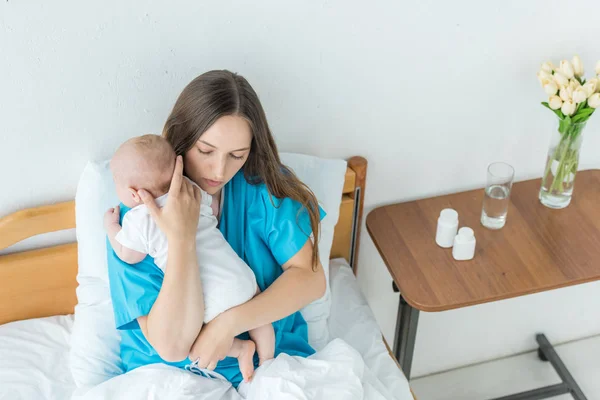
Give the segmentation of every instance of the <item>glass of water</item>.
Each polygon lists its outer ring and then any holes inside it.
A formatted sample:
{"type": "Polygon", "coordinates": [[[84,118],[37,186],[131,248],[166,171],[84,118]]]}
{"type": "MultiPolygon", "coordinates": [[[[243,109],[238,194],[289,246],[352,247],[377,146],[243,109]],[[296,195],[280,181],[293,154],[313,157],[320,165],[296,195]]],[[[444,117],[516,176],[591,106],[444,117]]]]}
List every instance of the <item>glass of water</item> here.
{"type": "Polygon", "coordinates": [[[481,217],[481,221],[482,225],[490,229],[500,229],[505,225],[508,208],[510,194],[514,177],[514,169],[511,165],[501,162],[497,162],[489,165],[487,175],[487,183],[485,188],[485,192],[481,217]]]}

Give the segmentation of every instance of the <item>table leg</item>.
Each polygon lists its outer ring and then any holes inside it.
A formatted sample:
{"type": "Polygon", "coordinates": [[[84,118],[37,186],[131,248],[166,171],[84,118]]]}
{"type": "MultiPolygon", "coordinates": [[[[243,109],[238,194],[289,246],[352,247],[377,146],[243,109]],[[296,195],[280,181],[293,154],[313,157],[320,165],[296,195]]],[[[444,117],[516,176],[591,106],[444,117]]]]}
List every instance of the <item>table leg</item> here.
{"type": "Polygon", "coordinates": [[[535,336],[539,346],[539,351],[544,357],[544,358],[550,362],[563,382],[568,386],[573,397],[577,400],[586,400],[586,397],[568,370],[544,334],[539,334],[535,336]]]}
{"type": "MultiPolygon", "coordinates": [[[[570,393],[575,400],[588,400],[544,334],[539,334],[535,336],[539,346],[538,353],[541,360],[550,362],[561,379],[562,383],[541,388],[502,397],[493,400],[538,400],[553,397],[558,395],[570,393]]],[[[404,298],[400,295],[393,349],[394,355],[398,361],[407,379],[410,380],[412,363],[418,323],[419,311],[408,304],[404,298]]],[[[392,284],[394,292],[400,292],[394,281],[392,284]]]]}
{"type": "Polygon", "coordinates": [[[400,294],[400,296],[393,350],[395,356],[403,370],[407,379],[410,380],[411,370],[418,323],[419,311],[410,306],[400,294]]]}
{"type": "Polygon", "coordinates": [[[582,391],[544,334],[537,334],[536,339],[539,346],[538,351],[538,355],[541,360],[550,362],[561,379],[562,383],[512,395],[504,396],[493,400],[539,400],[557,396],[557,395],[570,393],[575,400],[588,400],[582,391]]]}

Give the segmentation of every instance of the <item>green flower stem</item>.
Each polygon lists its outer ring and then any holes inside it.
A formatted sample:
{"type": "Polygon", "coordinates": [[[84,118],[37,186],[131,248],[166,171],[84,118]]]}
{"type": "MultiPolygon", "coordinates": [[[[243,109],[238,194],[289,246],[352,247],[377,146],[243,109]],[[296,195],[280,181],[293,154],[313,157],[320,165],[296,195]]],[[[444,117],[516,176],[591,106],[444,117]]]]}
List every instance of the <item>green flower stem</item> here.
{"type": "Polygon", "coordinates": [[[570,177],[570,174],[575,174],[578,166],[578,149],[574,148],[585,125],[576,123],[562,123],[559,129],[561,136],[560,142],[552,154],[545,171],[544,176],[544,186],[550,172],[554,160],[558,161],[558,166],[556,170],[556,174],[549,189],[549,193],[562,193],[564,190],[563,183],[571,184],[570,179],[566,183],[564,179],[570,177]]]}

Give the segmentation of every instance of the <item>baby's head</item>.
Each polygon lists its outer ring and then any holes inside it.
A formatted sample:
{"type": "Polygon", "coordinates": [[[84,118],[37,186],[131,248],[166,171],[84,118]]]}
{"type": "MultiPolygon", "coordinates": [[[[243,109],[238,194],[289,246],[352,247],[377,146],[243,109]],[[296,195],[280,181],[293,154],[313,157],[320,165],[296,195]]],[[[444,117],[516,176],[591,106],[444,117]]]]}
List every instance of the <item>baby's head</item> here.
{"type": "Polygon", "coordinates": [[[122,203],[129,207],[134,207],[143,203],[137,191],[144,188],[152,197],[156,198],[168,192],[175,166],[176,154],[167,140],[160,136],[150,134],[129,139],[118,148],[110,162],[110,166],[119,199],[122,203]]]}

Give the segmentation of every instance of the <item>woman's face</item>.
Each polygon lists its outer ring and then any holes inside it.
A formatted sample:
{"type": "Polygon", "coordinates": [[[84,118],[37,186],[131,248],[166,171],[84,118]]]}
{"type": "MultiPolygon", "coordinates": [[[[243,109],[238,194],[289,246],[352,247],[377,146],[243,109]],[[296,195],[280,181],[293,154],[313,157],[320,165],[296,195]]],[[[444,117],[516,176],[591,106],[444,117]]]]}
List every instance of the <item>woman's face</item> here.
{"type": "Polygon", "coordinates": [[[226,183],[239,171],[246,161],[250,150],[252,135],[250,127],[246,120],[238,116],[231,115],[221,117],[207,130],[201,136],[192,148],[184,154],[184,166],[186,175],[208,193],[212,195],[217,194],[226,183]]]}

